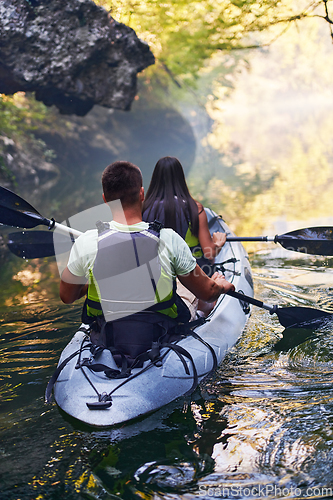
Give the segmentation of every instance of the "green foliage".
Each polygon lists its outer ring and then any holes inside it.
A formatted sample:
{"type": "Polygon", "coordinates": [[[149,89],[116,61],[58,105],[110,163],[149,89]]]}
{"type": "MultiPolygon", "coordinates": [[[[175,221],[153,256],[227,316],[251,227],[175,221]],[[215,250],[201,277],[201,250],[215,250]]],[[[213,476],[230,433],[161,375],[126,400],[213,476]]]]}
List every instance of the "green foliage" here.
{"type": "Polygon", "coordinates": [[[5,180],[10,182],[13,186],[17,187],[17,183],[15,175],[13,173],[8,167],[5,163],[4,159],[3,158],[0,153],[0,179],[2,178],[5,180]]]}
{"type": "Polygon", "coordinates": [[[312,15],[313,11],[318,5],[322,6],[318,14],[324,16],[324,3],[313,1],[306,5],[290,0],[202,0],[198,1],[178,0],[166,0],[162,2],[158,0],[98,0],[97,3],[107,8],[115,19],[128,25],[134,29],[140,38],[144,39],[150,46],[160,65],[165,65],[171,74],[186,81],[196,77],[206,61],[219,50],[227,51],[261,46],[265,41],[261,38],[260,33],[273,26],[279,26],[270,37],[274,38],[284,31],[290,22],[312,15]]]}
{"type": "Polygon", "coordinates": [[[44,120],[47,112],[45,106],[41,103],[35,100],[32,95],[29,96],[22,92],[20,92],[12,96],[7,96],[3,94],[0,94],[0,134],[10,137],[16,136],[17,137],[32,131],[36,129],[39,122],[44,120]]]}
{"type": "MultiPolygon", "coordinates": [[[[117,21],[127,24],[150,46],[158,63],[146,69],[140,82],[137,106],[144,110],[147,106],[160,107],[166,102],[180,109],[195,129],[199,150],[201,140],[205,141],[205,156],[200,157],[192,174],[193,194],[199,198],[207,197],[207,204],[226,214],[235,227],[242,221],[249,229],[255,218],[254,214],[260,213],[264,225],[266,217],[280,215],[285,203],[293,206],[292,212],[295,217],[305,212],[306,206],[314,206],[315,197],[307,198],[304,194],[308,182],[315,183],[317,178],[311,175],[315,168],[307,163],[309,152],[320,164],[322,155],[326,157],[333,154],[327,145],[318,154],[313,145],[305,146],[311,133],[318,141],[325,130],[332,132],[332,125],[328,122],[325,129],[315,123],[311,127],[305,115],[294,121],[285,114],[275,123],[277,113],[273,103],[277,102],[286,107],[293,103],[298,91],[322,91],[324,85],[329,88],[333,77],[330,68],[331,53],[322,42],[323,38],[329,42],[329,31],[322,21],[315,27],[308,18],[312,16],[325,16],[325,6],[331,8],[333,0],[306,3],[302,0],[164,0],[95,0],[99,5],[103,5],[117,21]],[[236,87],[232,112],[235,119],[231,121],[228,112],[229,98],[236,87]],[[273,55],[268,48],[271,40],[282,41],[273,55]],[[295,134],[281,130],[283,119],[295,134]],[[306,176],[297,178],[304,163],[306,176]],[[237,95],[239,71],[242,90],[237,95]],[[251,80],[250,65],[254,74],[260,76],[251,80]],[[308,122],[309,132],[300,126],[308,122]],[[262,47],[255,52],[248,47],[262,47]],[[308,26],[307,32],[302,31],[302,26],[308,26]],[[253,58],[252,52],[257,53],[258,59],[253,58]],[[177,84],[170,87],[170,80],[177,84]],[[317,34],[320,25],[321,37],[317,34]]],[[[33,135],[36,127],[51,129],[65,135],[72,122],[57,121],[57,115],[30,96],[20,93],[12,97],[0,96],[0,135],[12,138],[21,144],[33,144],[47,160],[52,158],[52,152],[46,151],[42,142],[36,140],[33,135]]],[[[331,187],[330,173],[324,169],[325,175],[315,195],[320,198],[325,186],[331,187]]],[[[0,175],[10,175],[4,162],[0,163],[0,175]]],[[[330,196],[325,194],[325,203],[330,206],[330,196]]],[[[303,96],[305,101],[313,97],[309,94],[303,96]]]]}
{"type": "MultiPolygon", "coordinates": [[[[326,63],[333,57],[333,47],[326,35],[321,29],[322,25],[318,20],[312,19],[303,23],[298,30],[292,28],[270,48],[262,51],[253,51],[249,56],[251,71],[244,70],[236,77],[235,88],[231,96],[226,96],[224,87],[216,86],[215,99],[208,101],[207,110],[213,122],[212,128],[204,140],[204,153],[191,173],[191,190],[194,196],[207,205],[222,213],[238,234],[258,234],[278,219],[290,221],[305,220],[314,217],[318,220],[331,215],[333,208],[333,170],[332,166],[333,154],[332,136],[333,132],[332,92],[333,67],[326,63]]],[[[313,225],[327,224],[316,221],[313,225]]]]}
{"type": "Polygon", "coordinates": [[[15,186],[17,185],[15,177],[8,165],[6,159],[8,146],[15,146],[23,150],[34,152],[36,156],[42,158],[46,161],[51,161],[55,156],[54,152],[46,147],[46,144],[41,139],[37,139],[34,135],[34,131],[38,129],[43,122],[43,127],[47,127],[47,122],[48,112],[46,107],[41,103],[35,100],[33,95],[28,95],[22,92],[19,92],[12,96],[7,96],[0,93],[0,137],[2,140],[0,142],[0,178],[8,181],[15,186]]]}

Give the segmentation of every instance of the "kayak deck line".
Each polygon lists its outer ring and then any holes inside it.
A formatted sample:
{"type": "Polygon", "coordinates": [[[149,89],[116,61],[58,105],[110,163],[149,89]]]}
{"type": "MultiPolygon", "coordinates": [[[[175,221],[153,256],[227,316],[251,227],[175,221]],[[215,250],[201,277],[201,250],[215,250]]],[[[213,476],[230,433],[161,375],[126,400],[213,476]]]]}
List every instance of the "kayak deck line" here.
{"type": "MultiPolygon", "coordinates": [[[[86,348],[79,354],[81,344],[88,345],[87,325],[82,325],[62,352],[57,369],[70,357],[61,370],[54,384],[55,401],[62,410],[72,417],[93,427],[107,427],[126,422],[156,410],[180,397],[190,393],[222,362],[226,354],[239,338],[250,315],[250,308],[228,295],[222,295],[204,323],[193,328],[193,332],[177,340],[172,347],[168,346],[162,347],[160,351],[160,363],[155,363],[150,360],[144,361],[142,368],[133,368],[130,375],[124,379],[109,379],[103,371],[98,372],[89,370],[90,351],[86,348]],[[78,362],[83,365],[77,369],[78,362]]],[[[236,289],[253,297],[253,285],[248,257],[240,241],[225,244],[215,261],[216,265],[223,269],[226,279],[234,284],[236,289]]],[[[205,209],[207,214],[208,221],[215,219],[209,226],[212,233],[218,231],[232,233],[225,222],[209,209],[205,209]]],[[[107,366],[112,370],[119,370],[110,351],[105,348],[94,362],[107,366]]]]}

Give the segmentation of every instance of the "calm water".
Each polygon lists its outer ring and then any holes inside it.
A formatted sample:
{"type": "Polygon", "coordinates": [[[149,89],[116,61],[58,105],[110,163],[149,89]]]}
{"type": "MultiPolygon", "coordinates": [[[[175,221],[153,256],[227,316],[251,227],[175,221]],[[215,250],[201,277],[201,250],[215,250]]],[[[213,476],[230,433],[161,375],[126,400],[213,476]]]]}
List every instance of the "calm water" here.
{"type": "MultiPolygon", "coordinates": [[[[328,323],[311,335],[311,331],[290,331],[285,335],[290,344],[279,350],[275,347],[283,330],[275,317],[260,309],[254,310],[243,335],[216,374],[202,385],[189,400],[182,399],[139,421],[114,429],[98,432],[83,428],[63,415],[55,404],[45,405],[43,397],[46,384],[56,366],[59,355],[78,325],[80,306],[63,306],[57,296],[58,278],[53,260],[36,260],[26,263],[10,255],[1,264],[2,277],[14,276],[5,292],[1,291],[1,365],[0,456],[1,500],[55,500],[131,498],[160,499],[220,498],[258,498],[297,497],[318,498],[332,496],[333,428],[333,325],[328,323]]],[[[306,305],[332,311],[333,261],[275,250],[271,252],[260,251],[250,256],[254,273],[256,296],[268,302],[284,305],[306,305]]]]}

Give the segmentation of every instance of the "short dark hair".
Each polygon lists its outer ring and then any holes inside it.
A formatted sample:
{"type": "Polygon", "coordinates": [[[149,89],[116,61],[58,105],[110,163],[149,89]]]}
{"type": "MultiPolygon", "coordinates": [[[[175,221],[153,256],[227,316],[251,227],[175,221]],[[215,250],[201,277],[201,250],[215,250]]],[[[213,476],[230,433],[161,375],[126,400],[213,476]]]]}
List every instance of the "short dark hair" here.
{"type": "Polygon", "coordinates": [[[142,186],[142,175],[140,169],[135,165],[126,161],[116,161],[105,168],[105,169],[102,175],[102,185],[105,198],[107,202],[119,199],[121,202],[124,208],[133,205],[138,202],[140,190],[142,186]]]}

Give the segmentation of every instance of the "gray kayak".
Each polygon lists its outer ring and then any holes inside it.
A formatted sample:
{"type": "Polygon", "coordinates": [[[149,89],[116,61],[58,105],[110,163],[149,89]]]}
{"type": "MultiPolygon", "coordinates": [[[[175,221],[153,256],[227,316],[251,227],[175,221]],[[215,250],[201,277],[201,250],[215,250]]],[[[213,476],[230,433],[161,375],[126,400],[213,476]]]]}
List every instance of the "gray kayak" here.
{"type": "MultiPolygon", "coordinates": [[[[59,373],[53,389],[56,402],[65,413],[86,424],[96,427],[107,427],[126,422],[154,411],[188,393],[220,364],[228,351],[238,340],[250,315],[250,310],[247,304],[227,295],[222,295],[205,323],[193,330],[203,341],[190,334],[176,343],[179,347],[178,351],[166,347],[161,350],[162,362],[155,364],[148,360],[144,362],[143,367],[133,369],[131,375],[124,379],[109,379],[103,371],[99,372],[90,370],[87,365],[91,362],[90,340],[87,334],[88,326],[83,324],[62,352],[58,365],[59,373]],[[179,356],[183,349],[190,356],[179,356]]],[[[253,297],[253,286],[248,256],[240,242],[226,242],[215,262],[223,264],[225,277],[235,285],[235,289],[253,297]]],[[[233,234],[224,221],[209,209],[205,208],[211,232],[222,231],[229,235],[233,234]]],[[[116,370],[117,366],[110,351],[105,349],[98,357],[98,363],[116,370]]]]}

